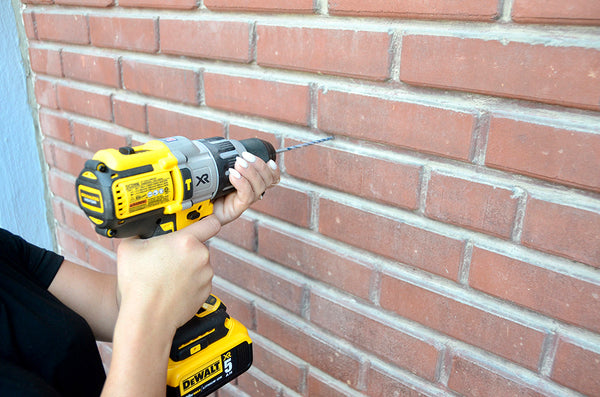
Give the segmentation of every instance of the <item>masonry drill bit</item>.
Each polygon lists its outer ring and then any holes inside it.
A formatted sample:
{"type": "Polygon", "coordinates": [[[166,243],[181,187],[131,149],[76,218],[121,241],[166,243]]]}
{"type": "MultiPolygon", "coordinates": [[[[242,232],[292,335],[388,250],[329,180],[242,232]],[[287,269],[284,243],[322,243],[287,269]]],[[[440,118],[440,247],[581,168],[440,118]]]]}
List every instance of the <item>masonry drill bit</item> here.
{"type": "Polygon", "coordinates": [[[331,136],[329,137],[320,139],[309,142],[299,144],[283,148],[276,150],[276,153],[279,153],[296,149],[316,144],[331,140],[335,137],[331,136]]]}

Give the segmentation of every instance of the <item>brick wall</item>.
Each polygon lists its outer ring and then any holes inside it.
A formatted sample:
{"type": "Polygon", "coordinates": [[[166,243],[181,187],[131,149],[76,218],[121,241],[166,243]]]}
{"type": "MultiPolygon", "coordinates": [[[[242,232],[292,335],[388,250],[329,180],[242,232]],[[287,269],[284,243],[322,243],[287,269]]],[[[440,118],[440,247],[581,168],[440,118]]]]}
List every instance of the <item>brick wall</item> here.
{"type": "Polygon", "coordinates": [[[22,11],[27,35],[57,233],[61,251],[70,258],[105,271],[115,272],[115,241],[98,237],[75,203],[73,183],[84,162],[97,150],[178,134],[194,138],[222,135],[236,140],[256,136],[280,146],[334,134],[334,142],[289,153],[279,158],[283,182],[209,244],[216,273],[213,290],[227,303],[231,313],[247,325],[255,342],[255,366],[232,385],[219,391],[219,396],[249,396],[544,395],[600,394],[600,6],[597,0],[358,1],[354,0],[29,0],[22,11]]]}

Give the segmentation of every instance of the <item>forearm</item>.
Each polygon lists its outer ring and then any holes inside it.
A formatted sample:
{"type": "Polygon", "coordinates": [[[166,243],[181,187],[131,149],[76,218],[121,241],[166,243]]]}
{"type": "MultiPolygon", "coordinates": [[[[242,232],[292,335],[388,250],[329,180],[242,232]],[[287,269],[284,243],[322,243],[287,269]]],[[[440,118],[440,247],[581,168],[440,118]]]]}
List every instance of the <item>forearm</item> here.
{"type": "Polygon", "coordinates": [[[141,310],[138,306],[122,307],[116,324],[113,341],[113,354],[109,373],[101,397],[128,396],[165,396],[168,358],[172,340],[176,329],[165,325],[161,321],[164,316],[151,310],[141,310]]]}

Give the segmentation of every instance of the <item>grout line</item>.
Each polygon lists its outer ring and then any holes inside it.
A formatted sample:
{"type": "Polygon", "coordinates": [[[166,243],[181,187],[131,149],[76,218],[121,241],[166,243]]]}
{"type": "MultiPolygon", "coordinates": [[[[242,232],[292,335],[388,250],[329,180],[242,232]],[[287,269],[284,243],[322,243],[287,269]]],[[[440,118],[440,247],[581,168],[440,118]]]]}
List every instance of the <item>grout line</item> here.
{"type": "Polygon", "coordinates": [[[538,372],[542,375],[547,377],[551,376],[558,347],[559,339],[558,335],[555,333],[548,333],[545,338],[542,345],[542,350],[540,355],[540,359],[538,367],[538,372]]]}
{"type": "Polygon", "coordinates": [[[474,245],[472,240],[467,240],[463,249],[462,259],[459,267],[458,276],[458,282],[468,288],[469,282],[470,269],[472,258],[474,245]]]}
{"type": "Polygon", "coordinates": [[[516,187],[514,190],[513,198],[514,197],[518,198],[517,206],[512,233],[511,234],[511,240],[516,243],[519,244],[521,241],[526,211],[528,198],[528,194],[523,189],[516,187]]]}

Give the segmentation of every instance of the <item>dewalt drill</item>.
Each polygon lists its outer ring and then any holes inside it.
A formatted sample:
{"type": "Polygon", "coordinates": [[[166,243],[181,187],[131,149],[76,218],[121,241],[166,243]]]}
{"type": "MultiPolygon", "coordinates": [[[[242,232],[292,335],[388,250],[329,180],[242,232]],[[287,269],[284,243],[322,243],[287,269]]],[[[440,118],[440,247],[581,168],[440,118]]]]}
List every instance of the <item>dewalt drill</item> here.
{"type": "MultiPolygon", "coordinates": [[[[80,206],[101,235],[118,238],[136,236],[147,238],[172,232],[183,228],[213,213],[213,200],[226,195],[234,189],[229,180],[229,169],[233,168],[237,157],[246,150],[265,161],[275,160],[277,153],[329,140],[331,137],[277,150],[267,141],[254,138],[237,141],[218,137],[194,140],[177,136],[147,142],[139,146],[100,150],[86,163],[76,182],[76,194],[80,206]]],[[[246,371],[252,365],[252,342],[245,327],[227,314],[225,305],[214,295],[210,295],[206,302],[192,319],[176,331],[170,354],[167,378],[167,396],[206,396],[246,371]]]]}

